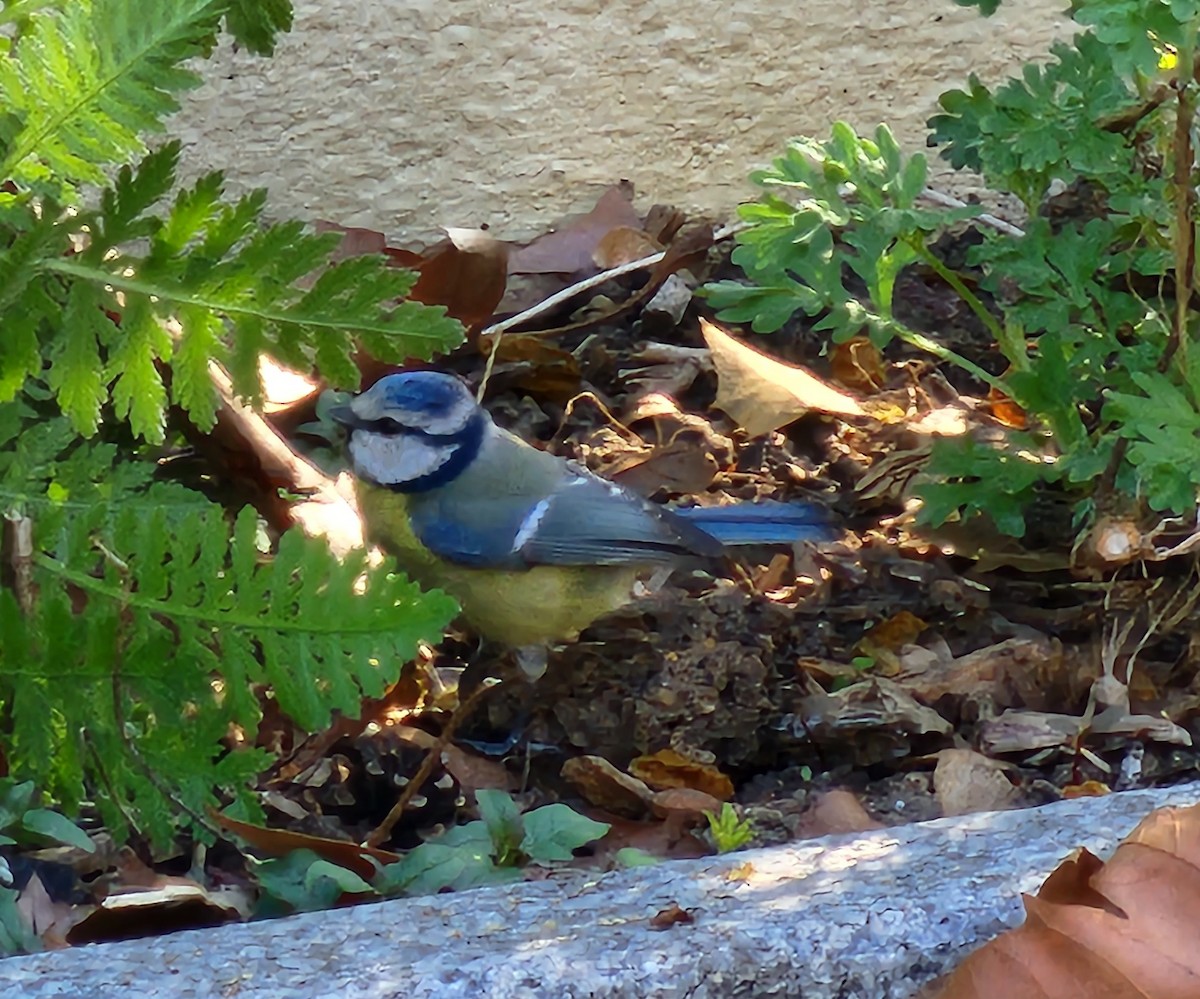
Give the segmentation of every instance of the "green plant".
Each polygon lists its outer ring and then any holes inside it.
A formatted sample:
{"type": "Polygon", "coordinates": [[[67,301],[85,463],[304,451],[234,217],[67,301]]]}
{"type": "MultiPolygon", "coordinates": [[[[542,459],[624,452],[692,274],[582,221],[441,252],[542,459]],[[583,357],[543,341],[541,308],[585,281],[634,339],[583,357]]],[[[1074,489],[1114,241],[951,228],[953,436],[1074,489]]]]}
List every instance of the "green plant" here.
{"type": "MultiPolygon", "coordinates": [[[[1031,427],[985,445],[968,436],[938,442],[919,487],[927,523],[987,513],[1004,532],[1021,535],[1036,494],[1052,486],[1073,498],[1082,517],[1118,497],[1177,512],[1193,508],[1200,481],[1200,374],[1194,361],[1196,326],[1188,306],[1195,289],[1196,199],[1193,174],[1200,1],[1078,0],[1071,16],[1091,29],[1052,49],[1050,60],[993,89],[975,79],[941,97],[942,112],[931,120],[933,139],[952,166],[981,172],[992,188],[1017,194],[1031,215],[1022,232],[979,226],[984,242],[969,251],[964,267],[951,266],[934,251],[935,238],[980,210],[924,207],[925,157],[904,157],[886,126],[865,138],[839,122],[829,141],[796,140],[773,166],[752,176],[766,193],[740,212],[747,223],[732,257],[749,279],[711,284],[706,291],[722,317],[768,333],[801,311],[837,341],[865,333],[880,347],[896,338],[929,352],[1022,406],[1031,427]],[[928,268],[960,296],[1000,350],[1006,368],[991,371],[897,318],[892,303],[897,275],[914,264],[928,268]],[[1076,219],[1054,220],[1039,213],[1049,193],[1064,187],[1091,195],[1094,207],[1076,219]]],[[[961,0],[990,14],[995,0],[961,0]]]]}
{"type": "Polygon", "coordinates": [[[509,794],[496,790],[481,790],[475,793],[481,819],[452,828],[437,838],[410,850],[400,862],[384,867],[373,884],[383,894],[428,894],[448,888],[460,889],[521,879],[519,867],[527,863],[546,864],[571,860],[575,850],[607,834],[609,825],[591,820],[561,803],[542,806],[522,814],[509,794]]]}
{"type": "Polygon", "coordinates": [[[343,895],[367,895],[375,893],[373,887],[352,871],[321,858],[312,850],[303,849],[294,851],[281,858],[254,863],[252,868],[262,893],[257,914],[264,917],[327,909],[334,905],[343,895]]]}
{"type": "Polygon", "coordinates": [[[76,847],[90,853],[95,851],[95,846],[89,836],[73,822],[57,811],[40,807],[35,787],[32,781],[19,782],[10,777],[0,778],[0,847],[19,844],[40,845],[47,842],[76,847]]]}
{"type": "Polygon", "coordinates": [[[754,834],[753,824],[751,820],[740,815],[736,807],[728,802],[724,802],[719,812],[707,812],[706,817],[709,824],[709,830],[718,853],[722,854],[735,851],[745,846],[753,840],[754,834]]]}
{"type": "MultiPolygon", "coordinates": [[[[0,778],[0,847],[17,845],[32,846],[55,844],[71,846],[93,854],[96,848],[92,840],[81,828],[58,811],[40,807],[38,794],[32,781],[19,782],[10,777],[0,778]]],[[[18,906],[19,892],[12,887],[12,874],[4,857],[0,855],[0,955],[31,952],[40,948],[40,941],[18,906]]]]}
{"type": "MultiPolygon", "coordinates": [[[[603,836],[610,827],[582,816],[564,804],[545,805],[522,814],[511,796],[499,790],[481,790],[475,793],[481,819],[455,827],[407,852],[400,861],[381,867],[369,884],[352,872],[322,859],[309,850],[294,851],[286,857],[256,864],[256,876],[266,900],[259,906],[263,914],[328,908],[343,895],[415,896],[512,882],[522,878],[521,867],[528,863],[547,864],[571,860],[575,850],[603,836]]],[[[640,857],[640,863],[653,862],[653,858],[640,857]]],[[[628,857],[631,867],[636,858],[628,857]]]]}
{"type": "Polygon", "coordinates": [[[264,192],[228,201],[217,172],[176,191],[180,144],[166,141],[148,153],[145,141],[177,107],[179,93],[198,82],[191,60],[209,53],[223,21],[248,48],[267,53],[292,14],[286,0],[3,0],[0,11],[0,292],[0,499],[13,531],[0,604],[0,731],[13,773],[42,787],[70,814],[90,799],[118,837],[132,824],[163,843],[182,813],[201,822],[205,807],[226,803],[236,815],[258,813],[247,782],[266,762],[263,752],[241,747],[229,733],[254,731],[261,712],[255,686],[265,687],[297,724],[319,729],[335,710],[355,714],[363,695],[378,695],[394,680],[420,638],[438,635],[455,608],[445,596],[420,592],[388,567],[333,559],[322,542],[289,531],[273,546],[251,510],[232,516],[189,488],[159,480],[159,460],[181,444],[185,427],[211,429],[219,405],[210,365],[225,366],[238,396],[256,400],[261,353],[305,370],[315,367],[334,385],[357,387],[356,348],[393,362],[450,348],[462,332],[442,311],[404,300],[415,276],[369,256],[330,264],[336,234],[314,235],[298,222],[263,223],[264,192]]]}

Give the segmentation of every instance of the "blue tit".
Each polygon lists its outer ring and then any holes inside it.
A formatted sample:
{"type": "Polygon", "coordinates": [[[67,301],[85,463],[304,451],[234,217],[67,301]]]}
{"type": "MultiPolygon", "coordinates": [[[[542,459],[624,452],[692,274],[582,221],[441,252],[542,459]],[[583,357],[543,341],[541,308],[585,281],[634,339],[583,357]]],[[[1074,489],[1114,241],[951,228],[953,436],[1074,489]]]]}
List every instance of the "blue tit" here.
{"type": "Polygon", "coordinates": [[[465,621],[483,637],[522,648],[573,638],[597,618],[631,601],[638,580],[691,559],[719,557],[727,544],[773,544],[832,536],[827,513],[813,504],[775,502],[672,509],[650,502],[568,460],[543,452],[497,426],[460,380],[443,372],[419,371],[388,375],[330,415],[348,429],[348,453],[357,481],[358,497],[368,536],[396,559],[400,568],[424,587],[445,590],[459,601],[465,621]]]}

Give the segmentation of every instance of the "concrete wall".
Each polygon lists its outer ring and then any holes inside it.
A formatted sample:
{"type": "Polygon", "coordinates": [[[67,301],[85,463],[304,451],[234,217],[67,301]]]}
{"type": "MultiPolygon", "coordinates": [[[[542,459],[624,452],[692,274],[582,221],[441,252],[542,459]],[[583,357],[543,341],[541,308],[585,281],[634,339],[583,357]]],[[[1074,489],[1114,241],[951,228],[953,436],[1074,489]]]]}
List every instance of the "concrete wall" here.
{"type": "Polygon", "coordinates": [[[298,0],[296,27],[269,61],[234,52],[228,43],[204,69],[207,80],[174,122],[191,172],[224,168],[234,191],[267,185],[274,213],[374,227],[404,239],[427,237],[442,225],[489,225],[508,239],[537,234],[569,212],[589,207],[601,188],[623,177],[635,181],[639,206],[661,201],[724,218],[749,194],[747,171],[770,160],[792,134],[826,134],[830,122],[842,117],[863,131],[887,120],[908,148],[924,148],[924,122],[942,91],[962,83],[970,71],[994,82],[1071,30],[1051,0],[1005,0],[1000,14],[988,20],[947,0],[399,0],[298,0]]]}

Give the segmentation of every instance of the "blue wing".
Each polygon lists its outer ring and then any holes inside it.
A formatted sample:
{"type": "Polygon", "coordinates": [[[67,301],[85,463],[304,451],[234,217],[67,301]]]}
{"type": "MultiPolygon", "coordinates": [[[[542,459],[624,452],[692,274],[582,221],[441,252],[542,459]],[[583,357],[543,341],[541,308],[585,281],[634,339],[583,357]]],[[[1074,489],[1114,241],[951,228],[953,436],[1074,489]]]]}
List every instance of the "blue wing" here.
{"type": "Polygon", "coordinates": [[[728,546],[763,544],[789,544],[798,540],[829,541],[839,536],[833,515],[825,508],[813,503],[799,502],[760,501],[716,507],[697,507],[675,508],[674,513],[728,546]]]}
{"type": "Polygon", "coordinates": [[[724,548],[717,538],[667,509],[645,500],[609,482],[590,476],[572,475],[548,496],[497,494],[472,496],[437,492],[409,498],[409,520],[418,540],[436,555],[456,563],[479,567],[517,567],[542,564],[570,565],[670,564],[688,556],[718,557],[724,548]]]}

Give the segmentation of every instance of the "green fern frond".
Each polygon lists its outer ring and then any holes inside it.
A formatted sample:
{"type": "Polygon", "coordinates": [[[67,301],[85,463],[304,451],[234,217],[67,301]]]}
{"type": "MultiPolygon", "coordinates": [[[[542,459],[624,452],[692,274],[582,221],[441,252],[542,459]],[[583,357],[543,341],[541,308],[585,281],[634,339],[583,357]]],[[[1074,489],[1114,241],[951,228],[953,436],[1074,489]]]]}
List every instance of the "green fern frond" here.
{"type": "Polygon", "coordinates": [[[293,220],[264,227],[259,223],[265,195],[258,191],[232,204],[222,204],[223,183],[213,174],[178,194],[165,220],[138,214],[158,202],[173,174],[179,146],[173,142],[147,157],[136,170],[123,170],[98,211],[79,217],[92,235],[90,247],[79,255],[40,259],[40,270],[98,290],[70,294],[97,307],[90,318],[75,310],[76,324],[63,331],[52,388],[68,393],[61,403],[82,433],[94,432],[99,379],[112,384],[111,397],[119,416],[128,416],[134,431],[152,442],[162,440],[167,394],[159,364],[178,365],[171,396],[203,430],[212,426],[216,404],[206,368],[210,358],[227,362],[238,394],[253,400],[260,396],[258,358],[265,352],[302,371],[315,367],[334,385],[356,385],[359,375],[352,356],[360,343],[381,360],[396,362],[448,350],[462,339],[462,327],[440,309],[398,300],[412,290],[415,274],[390,267],[382,256],[361,256],[326,265],[338,234],[315,234],[293,220]],[[149,238],[149,250],[143,258],[120,255],[118,244],[134,234],[149,238]],[[168,319],[179,324],[175,339],[163,331],[168,319]],[[104,365],[95,365],[99,342],[106,344],[104,365]],[[111,330],[104,313],[122,316],[111,330]]]}
{"type": "Polygon", "coordinates": [[[11,707],[17,720],[8,754],[13,767],[63,801],[79,801],[86,786],[109,788],[100,806],[109,825],[121,830],[130,816],[159,841],[169,840],[172,802],[197,812],[215,801],[217,787],[240,798],[244,809],[254,809],[245,782],[265,765],[261,754],[238,750],[232,762],[220,745],[232,725],[252,732],[261,717],[254,686],[269,684],[282,710],[308,731],[327,727],[335,710],[354,715],[364,697],[378,697],[396,678],[422,638],[436,637],[457,608],[444,594],[425,594],[386,567],[367,567],[364,554],[339,562],[322,542],[293,531],[283,536],[275,559],[265,559],[257,548],[257,518],[246,509],[230,531],[222,511],[205,504],[180,513],[162,505],[133,502],[114,512],[105,503],[72,511],[47,554],[35,555],[34,589],[40,596],[25,610],[11,591],[0,589],[0,702],[11,707]],[[214,777],[213,764],[220,757],[225,777],[214,777]]]}
{"type": "Polygon", "coordinates": [[[33,13],[9,57],[0,60],[0,101],[5,111],[4,127],[0,127],[0,178],[72,201],[80,184],[104,185],[104,165],[122,162],[144,150],[143,133],[161,131],[163,120],[178,108],[177,94],[198,84],[200,78],[183,64],[192,57],[208,53],[213,44],[224,4],[215,0],[75,0],[57,9],[49,8],[33,13]]]}
{"type": "Polygon", "coordinates": [[[260,397],[258,358],[265,352],[302,371],[316,368],[335,386],[357,385],[359,375],[353,357],[360,345],[385,362],[432,356],[461,342],[463,327],[440,309],[398,300],[412,290],[415,274],[388,266],[385,257],[364,256],[327,264],[338,235],[313,233],[298,221],[262,226],[264,192],[256,192],[224,204],[221,175],[211,174],[177,195],[164,217],[153,213],[174,182],[180,144],[169,141],[134,167],[123,167],[94,210],[43,221],[32,213],[4,247],[4,229],[0,222],[0,308],[10,320],[9,335],[0,339],[0,403],[13,397],[50,362],[44,377],[60,408],[83,436],[96,434],[106,404],[138,434],[154,444],[165,440],[167,403],[176,402],[202,430],[215,422],[217,399],[209,374],[210,361],[228,365],[237,394],[254,401],[260,397]],[[149,244],[144,256],[128,252],[135,239],[149,244]],[[87,237],[70,253],[72,233],[87,237]],[[164,372],[171,366],[170,390],[164,372]]]}
{"type": "Polygon", "coordinates": [[[277,35],[291,30],[293,19],[291,0],[230,0],[225,17],[226,29],[251,52],[261,55],[269,55],[273,53],[277,35]]]}

